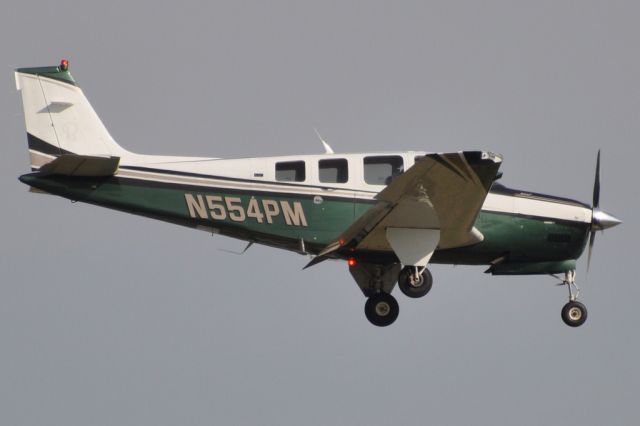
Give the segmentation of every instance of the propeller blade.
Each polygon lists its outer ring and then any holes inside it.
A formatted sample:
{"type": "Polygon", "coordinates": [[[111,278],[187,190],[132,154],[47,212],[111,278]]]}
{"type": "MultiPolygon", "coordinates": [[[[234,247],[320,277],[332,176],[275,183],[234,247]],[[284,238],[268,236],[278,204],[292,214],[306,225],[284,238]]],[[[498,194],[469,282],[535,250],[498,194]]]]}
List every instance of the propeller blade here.
{"type": "Polygon", "coordinates": [[[592,208],[598,208],[599,206],[600,192],[600,149],[598,152],[597,158],[596,173],[594,185],[593,196],[593,201],[592,208]]]}
{"type": "Polygon", "coordinates": [[[587,274],[589,271],[590,265],[595,238],[596,234],[595,230],[590,232],[589,246],[588,249],[587,269],[587,274]]]}

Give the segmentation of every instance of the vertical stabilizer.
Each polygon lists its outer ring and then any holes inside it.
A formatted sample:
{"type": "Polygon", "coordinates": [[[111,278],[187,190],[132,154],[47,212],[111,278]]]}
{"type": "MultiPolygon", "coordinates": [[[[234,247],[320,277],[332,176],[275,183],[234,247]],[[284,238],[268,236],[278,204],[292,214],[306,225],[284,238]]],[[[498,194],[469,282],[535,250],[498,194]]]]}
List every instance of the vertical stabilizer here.
{"type": "Polygon", "coordinates": [[[21,92],[32,169],[37,169],[63,154],[123,157],[128,152],[120,147],[113,139],[69,72],[67,60],[63,60],[59,66],[16,69],[16,88],[21,92]]]}

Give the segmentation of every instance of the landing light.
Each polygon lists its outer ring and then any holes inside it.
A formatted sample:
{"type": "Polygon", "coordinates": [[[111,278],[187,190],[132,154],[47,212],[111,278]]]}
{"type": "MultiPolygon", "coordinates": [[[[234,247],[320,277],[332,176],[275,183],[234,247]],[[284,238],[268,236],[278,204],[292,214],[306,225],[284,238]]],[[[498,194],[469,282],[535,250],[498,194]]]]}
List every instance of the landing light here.
{"type": "Polygon", "coordinates": [[[60,70],[65,71],[67,71],[69,66],[69,61],[66,59],[62,59],[59,66],[60,70]]]}
{"type": "Polygon", "coordinates": [[[357,262],[355,258],[351,257],[352,258],[348,258],[347,262],[349,267],[355,267],[357,264],[357,262]]]}

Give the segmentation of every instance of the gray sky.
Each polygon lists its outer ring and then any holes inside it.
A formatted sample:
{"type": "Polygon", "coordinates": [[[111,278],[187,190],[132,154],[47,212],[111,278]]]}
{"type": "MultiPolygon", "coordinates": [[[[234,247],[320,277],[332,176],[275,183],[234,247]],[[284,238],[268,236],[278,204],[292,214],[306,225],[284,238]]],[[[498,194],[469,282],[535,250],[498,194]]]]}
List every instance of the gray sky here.
{"type": "Polygon", "coordinates": [[[635,1],[435,2],[151,2],[138,4],[116,1],[26,1],[5,5],[0,15],[2,151],[0,158],[0,190],[3,194],[0,248],[0,423],[10,425],[341,424],[630,425],[639,423],[639,372],[637,257],[638,225],[637,168],[640,127],[640,59],[638,52],[640,6],[635,1]],[[601,206],[626,222],[598,237],[590,274],[585,278],[586,260],[579,262],[578,277],[590,319],[578,330],[564,326],[559,315],[567,293],[549,277],[490,277],[479,267],[433,266],[434,288],[426,298],[412,301],[397,292],[401,313],[397,323],[383,330],[370,325],[363,316],[364,298],[342,262],[326,263],[302,272],[306,257],[256,246],[240,257],[217,250],[242,248],[241,242],[48,196],[30,194],[15,178],[29,169],[21,107],[11,70],[18,66],[55,65],[63,57],[70,59],[72,72],[118,143],[135,152],[232,157],[322,152],[312,128],[316,127],[336,151],[485,149],[504,154],[504,184],[590,201],[597,148],[603,149],[601,206]]]}

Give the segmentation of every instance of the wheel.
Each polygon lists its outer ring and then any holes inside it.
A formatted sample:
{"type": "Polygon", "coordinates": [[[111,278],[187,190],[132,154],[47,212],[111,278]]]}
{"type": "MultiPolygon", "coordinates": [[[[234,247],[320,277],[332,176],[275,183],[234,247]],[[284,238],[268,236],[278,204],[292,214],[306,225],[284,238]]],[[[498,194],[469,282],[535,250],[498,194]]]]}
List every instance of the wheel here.
{"type": "Polygon", "coordinates": [[[397,319],[399,312],[399,306],[395,298],[390,294],[380,292],[382,293],[377,293],[368,298],[365,307],[365,314],[368,320],[373,324],[380,327],[384,327],[390,325],[397,319]]]}
{"type": "Polygon", "coordinates": [[[564,305],[561,313],[562,319],[567,325],[573,327],[577,327],[581,325],[586,321],[587,317],[587,311],[586,307],[582,303],[575,301],[571,301],[564,305]]]}
{"type": "Polygon", "coordinates": [[[433,279],[429,270],[425,268],[417,282],[413,282],[413,266],[405,266],[399,275],[398,282],[399,287],[403,294],[411,298],[420,298],[427,294],[432,288],[433,279]]]}

